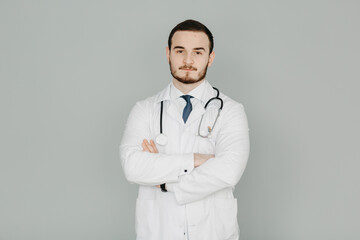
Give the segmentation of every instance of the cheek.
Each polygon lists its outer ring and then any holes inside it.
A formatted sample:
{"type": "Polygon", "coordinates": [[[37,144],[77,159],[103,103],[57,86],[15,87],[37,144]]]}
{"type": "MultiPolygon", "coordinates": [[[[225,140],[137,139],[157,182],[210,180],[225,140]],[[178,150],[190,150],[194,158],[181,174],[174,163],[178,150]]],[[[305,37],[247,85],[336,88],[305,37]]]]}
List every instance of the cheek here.
{"type": "Polygon", "coordinates": [[[209,57],[205,56],[200,56],[197,58],[197,62],[200,64],[204,65],[208,63],[209,59],[209,57]]]}
{"type": "Polygon", "coordinates": [[[204,67],[205,69],[208,63],[208,59],[201,59],[201,61],[199,61],[199,65],[198,66],[203,69],[204,67]]]}
{"type": "Polygon", "coordinates": [[[180,66],[182,62],[181,59],[180,59],[176,57],[170,57],[170,60],[173,66],[175,67],[179,67],[180,66]]]}

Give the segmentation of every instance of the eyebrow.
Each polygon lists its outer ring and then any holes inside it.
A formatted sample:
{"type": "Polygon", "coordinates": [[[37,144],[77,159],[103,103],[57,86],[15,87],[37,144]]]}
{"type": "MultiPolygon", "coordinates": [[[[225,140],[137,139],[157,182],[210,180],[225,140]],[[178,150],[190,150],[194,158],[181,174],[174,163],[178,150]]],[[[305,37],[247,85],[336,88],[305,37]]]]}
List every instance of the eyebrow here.
{"type": "MultiPolygon", "coordinates": [[[[205,51],[206,50],[202,47],[196,47],[198,48],[193,48],[193,50],[201,50],[205,51]]],[[[184,47],[180,46],[176,46],[172,49],[186,49],[184,47]]]]}
{"type": "Polygon", "coordinates": [[[184,47],[180,46],[176,46],[172,49],[184,49],[184,47]]]}

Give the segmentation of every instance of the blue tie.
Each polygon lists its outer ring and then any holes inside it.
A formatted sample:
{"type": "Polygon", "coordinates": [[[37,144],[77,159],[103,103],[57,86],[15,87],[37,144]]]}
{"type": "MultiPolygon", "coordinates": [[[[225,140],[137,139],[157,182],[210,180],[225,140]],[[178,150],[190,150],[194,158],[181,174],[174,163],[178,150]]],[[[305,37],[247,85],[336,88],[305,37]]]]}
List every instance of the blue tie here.
{"type": "Polygon", "coordinates": [[[191,98],[193,98],[193,96],[187,95],[182,95],[184,96],[180,96],[185,99],[186,103],[187,103],[183,111],[183,118],[185,124],[192,110],[192,105],[190,101],[191,98]]]}

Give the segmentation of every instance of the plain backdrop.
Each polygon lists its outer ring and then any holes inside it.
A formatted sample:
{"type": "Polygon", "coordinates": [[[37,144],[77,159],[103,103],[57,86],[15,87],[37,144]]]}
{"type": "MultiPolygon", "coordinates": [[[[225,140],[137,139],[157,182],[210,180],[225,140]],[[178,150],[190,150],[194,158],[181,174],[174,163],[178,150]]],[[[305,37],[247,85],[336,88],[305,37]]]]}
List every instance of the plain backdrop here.
{"type": "Polygon", "coordinates": [[[360,196],[359,111],[360,1],[331,1],[308,0],[299,1],[187,1],[87,1],[83,0],[21,1],[0,1],[0,240],[128,240],[135,239],[134,221],[137,186],[126,181],[121,168],[118,149],[127,117],[135,102],[157,93],[172,80],[164,51],[169,33],[176,24],[189,18],[203,22],[214,34],[216,56],[213,66],[209,68],[207,80],[226,94],[245,106],[250,128],[251,150],[247,168],[235,191],[239,206],[238,216],[242,240],[360,240],[360,196]]]}

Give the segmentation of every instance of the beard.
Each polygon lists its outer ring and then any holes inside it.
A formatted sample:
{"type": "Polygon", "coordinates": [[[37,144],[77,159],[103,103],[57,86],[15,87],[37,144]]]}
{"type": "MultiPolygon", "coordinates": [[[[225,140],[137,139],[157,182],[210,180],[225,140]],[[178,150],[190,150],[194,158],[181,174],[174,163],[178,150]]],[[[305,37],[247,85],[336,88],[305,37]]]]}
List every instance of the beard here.
{"type": "MultiPolygon", "coordinates": [[[[186,72],[185,76],[184,77],[180,77],[177,73],[177,70],[174,69],[170,60],[169,64],[170,66],[170,70],[171,74],[175,79],[184,84],[193,84],[198,82],[204,79],[206,75],[207,71],[207,64],[206,66],[200,73],[199,71],[197,78],[191,78],[190,76],[190,72],[186,72]]],[[[196,69],[190,66],[183,66],[178,69],[188,68],[196,70],[196,69]]]]}

